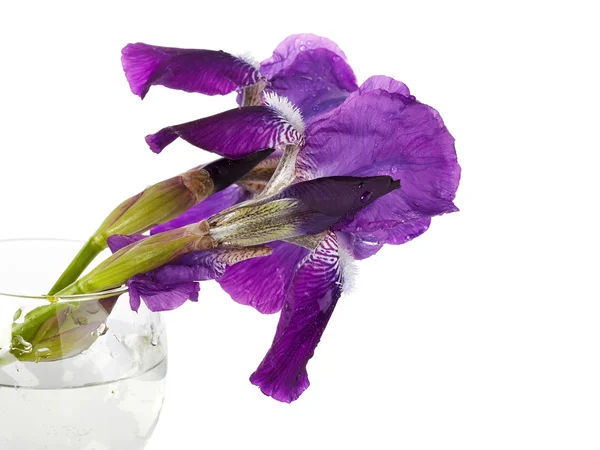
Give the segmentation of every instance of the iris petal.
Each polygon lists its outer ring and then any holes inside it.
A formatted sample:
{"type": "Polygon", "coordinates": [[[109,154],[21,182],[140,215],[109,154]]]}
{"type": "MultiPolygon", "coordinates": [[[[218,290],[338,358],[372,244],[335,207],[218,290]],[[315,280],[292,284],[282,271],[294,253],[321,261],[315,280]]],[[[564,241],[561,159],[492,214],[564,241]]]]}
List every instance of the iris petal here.
{"type": "Polygon", "coordinates": [[[296,34],[288,37],[277,46],[270,58],[262,62],[260,66],[260,72],[270,79],[277,74],[291,65],[299,54],[305,51],[310,50],[323,48],[332,52],[343,60],[346,61],[346,56],[342,50],[332,41],[326,38],[312,34],[296,34]]]}
{"type": "Polygon", "coordinates": [[[351,68],[344,59],[328,49],[320,48],[313,50],[309,50],[299,53],[293,62],[278,73],[270,81],[270,89],[278,94],[286,97],[300,109],[304,118],[308,122],[317,115],[327,112],[343,103],[350,93],[358,89],[355,76],[351,68]]]}
{"type": "Polygon", "coordinates": [[[428,218],[405,224],[400,224],[388,229],[384,228],[371,232],[339,232],[337,233],[340,238],[340,241],[354,259],[359,260],[365,259],[370,257],[377,253],[386,243],[396,245],[405,243],[423,234],[429,227],[431,219],[428,218]]]}
{"type": "Polygon", "coordinates": [[[276,241],[269,244],[273,249],[273,254],[262,258],[250,259],[228,267],[222,277],[217,279],[222,288],[238,303],[251,306],[265,314],[271,314],[281,310],[287,288],[291,281],[298,265],[307,254],[308,250],[295,245],[280,241],[276,241]]]}
{"type": "Polygon", "coordinates": [[[173,220],[157,226],[151,229],[151,234],[155,234],[198,222],[211,216],[233,205],[250,198],[250,194],[242,188],[234,185],[227,188],[212,195],[204,200],[173,220]]]}
{"type": "Polygon", "coordinates": [[[177,138],[181,138],[195,146],[231,159],[241,158],[259,150],[267,148],[279,148],[288,143],[298,143],[302,141],[302,130],[297,130],[294,125],[287,121],[281,111],[269,106],[251,106],[231,110],[212,116],[183,124],[167,127],[154,134],[146,136],[146,141],[153,152],[159,153],[177,138]]]}
{"type": "Polygon", "coordinates": [[[250,381],[261,389],[264,394],[283,402],[291,402],[297,399],[309,385],[306,366],[318,344],[342,291],[342,278],[337,240],[334,233],[330,233],[320,244],[315,251],[308,256],[295,274],[294,281],[288,290],[275,337],[270,349],[256,371],[250,376],[250,381]]]}
{"type": "Polygon", "coordinates": [[[193,282],[178,283],[170,285],[166,285],[162,283],[154,282],[143,276],[136,276],[129,280],[127,284],[129,288],[130,300],[130,305],[134,311],[138,311],[141,297],[150,311],[163,311],[175,309],[179,307],[189,299],[194,302],[198,301],[198,295],[200,288],[199,283],[193,282]]]}
{"type": "Polygon", "coordinates": [[[122,63],[124,71],[133,93],[144,98],[152,85],[161,85],[169,88],[209,95],[227,94],[239,88],[254,84],[262,78],[259,71],[246,61],[221,51],[172,48],[147,45],[142,43],[127,44],[122,51],[122,63]]]}
{"type": "MultiPolygon", "coordinates": [[[[374,80],[367,80],[365,88],[354,93],[339,107],[308,126],[306,147],[298,159],[297,165],[301,178],[307,178],[340,175],[368,176],[377,175],[388,175],[401,181],[401,188],[379,199],[356,214],[354,220],[345,223],[337,230],[357,233],[391,229],[401,224],[424,221],[433,216],[457,210],[453,201],[460,177],[460,168],[457,162],[453,139],[439,115],[434,109],[402,94],[386,92],[382,87],[386,84],[381,76],[374,80]]],[[[387,84],[393,89],[403,91],[402,85],[394,80],[389,79],[387,84]]]]}

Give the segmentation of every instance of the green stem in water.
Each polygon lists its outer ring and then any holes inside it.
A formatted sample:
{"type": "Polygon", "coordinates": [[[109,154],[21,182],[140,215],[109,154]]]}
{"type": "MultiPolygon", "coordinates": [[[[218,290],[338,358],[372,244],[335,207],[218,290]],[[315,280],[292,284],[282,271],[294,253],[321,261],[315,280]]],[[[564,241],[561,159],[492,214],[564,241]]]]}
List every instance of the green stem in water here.
{"type": "Polygon", "coordinates": [[[100,253],[106,248],[106,241],[104,241],[104,245],[100,243],[94,238],[90,238],[65,270],[49,292],[49,295],[54,295],[77,279],[95,258],[100,253]]]}

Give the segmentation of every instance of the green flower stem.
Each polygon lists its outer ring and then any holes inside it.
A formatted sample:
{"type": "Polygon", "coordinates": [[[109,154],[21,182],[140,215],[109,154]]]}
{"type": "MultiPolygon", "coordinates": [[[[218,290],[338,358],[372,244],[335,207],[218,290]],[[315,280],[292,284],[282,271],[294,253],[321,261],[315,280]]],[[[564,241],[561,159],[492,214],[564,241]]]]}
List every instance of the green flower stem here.
{"type": "Polygon", "coordinates": [[[106,242],[100,243],[96,238],[92,237],[85,244],[69,265],[65,270],[49,292],[49,296],[54,294],[70,284],[80,276],[87,267],[95,258],[99,254],[106,248],[106,242]]]}
{"type": "Polygon", "coordinates": [[[173,261],[184,254],[192,251],[207,250],[213,249],[216,245],[215,241],[207,235],[210,230],[206,220],[198,223],[151,236],[122,248],[83,277],[55,294],[57,297],[98,292],[118,287],[137,274],[145,273],[173,261]]]}

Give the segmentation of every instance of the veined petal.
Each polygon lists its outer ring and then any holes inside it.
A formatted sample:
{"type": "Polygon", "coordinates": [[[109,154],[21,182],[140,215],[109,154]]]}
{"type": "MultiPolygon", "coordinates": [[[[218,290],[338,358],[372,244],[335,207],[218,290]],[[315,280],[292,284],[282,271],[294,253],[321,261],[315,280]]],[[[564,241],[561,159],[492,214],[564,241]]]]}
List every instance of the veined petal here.
{"type": "Polygon", "coordinates": [[[379,89],[392,93],[400,94],[408,98],[411,95],[408,87],[403,83],[390,77],[384,76],[370,76],[360,87],[360,92],[363,93],[379,89]]]}
{"type": "Polygon", "coordinates": [[[134,277],[128,281],[130,300],[130,305],[134,312],[138,310],[141,303],[140,298],[144,301],[149,310],[157,312],[176,309],[185,303],[188,299],[195,302],[198,301],[198,295],[200,288],[199,283],[195,282],[178,283],[170,285],[154,282],[141,275],[134,277]]]}
{"type": "Polygon", "coordinates": [[[159,233],[201,221],[231,206],[243,201],[247,200],[252,196],[247,191],[240,187],[235,185],[227,188],[212,195],[173,220],[157,226],[151,229],[151,234],[159,233]]]}
{"type": "Polygon", "coordinates": [[[237,159],[266,148],[280,149],[287,144],[296,144],[301,145],[303,141],[304,124],[300,115],[289,102],[273,99],[270,103],[264,106],[252,106],[238,108],[205,118],[183,124],[167,127],[154,134],[146,136],[146,141],[153,152],[159,153],[177,138],[181,138],[195,146],[231,159],[237,159]]]}
{"type": "Polygon", "coordinates": [[[342,291],[343,276],[341,271],[337,240],[334,233],[330,233],[313,252],[304,261],[296,273],[293,282],[288,291],[274,340],[270,349],[256,371],[250,376],[250,381],[261,389],[264,394],[283,402],[291,402],[297,399],[310,384],[306,370],[306,366],[319,342],[342,291]]]}
{"type": "Polygon", "coordinates": [[[327,112],[343,103],[350,93],[358,89],[355,75],[347,62],[335,53],[325,48],[319,48],[312,50],[307,50],[299,53],[292,63],[274,75],[270,81],[270,85],[267,90],[285,96],[300,109],[305,120],[309,122],[316,116],[327,112]]]}
{"type": "Polygon", "coordinates": [[[291,282],[298,265],[308,253],[307,249],[281,241],[277,241],[269,244],[273,251],[271,255],[260,258],[250,259],[226,268],[224,275],[216,280],[232,299],[238,303],[251,306],[264,314],[271,314],[281,310],[287,289],[291,282]]]}
{"type": "Polygon", "coordinates": [[[299,54],[307,50],[320,49],[326,49],[332,52],[345,61],[346,55],[332,40],[312,34],[296,34],[288,37],[277,46],[271,57],[260,64],[261,73],[270,79],[283,70],[291,65],[299,54]]]}
{"type": "Polygon", "coordinates": [[[405,224],[400,224],[390,228],[384,228],[376,230],[372,232],[337,232],[340,242],[355,260],[362,260],[374,255],[382,248],[384,244],[390,244],[397,245],[405,243],[423,234],[429,227],[431,219],[428,218],[405,224]]]}
{"type": "Polygon", "coordinates": [[[239,88],[251,85],[263,78],[256,67],[242,59],[220,51],[172,48],[155,46],[139,43],[126,45],[122,51],[122,63],[124,71],[133,93],[144,99],[151,85],[161,85],[168,88],[211,95],[222,95],[230,93],[239,88]]]}
{"type": "MultiPolygon", "coordinates": [[[[404,95],[385,91],[382,87],[385,83],[381,76],[366,82],[367,87],[354,93],[339,107],[308,125],[306,146],[298,158],[297,166],[301,179],[334,175],[388,175],[401,181],[402,188],[380,199],[356,214],[353,221],[343,224],[338,230],[352,232],[373,232],[427,219],[436,215],[456,211],[453,201],[460,177],[460,170],[454,148],[454,141],[437,112],[432,108],[404,95]]],[[[389,80],[389,86],[402,90],[395,80],[389,80]]]]}

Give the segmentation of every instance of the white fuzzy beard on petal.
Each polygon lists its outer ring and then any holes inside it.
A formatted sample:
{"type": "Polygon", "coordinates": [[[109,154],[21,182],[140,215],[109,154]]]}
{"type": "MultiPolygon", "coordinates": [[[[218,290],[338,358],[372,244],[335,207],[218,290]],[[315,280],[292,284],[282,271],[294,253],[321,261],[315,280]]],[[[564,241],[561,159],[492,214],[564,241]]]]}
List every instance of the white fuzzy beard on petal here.
{"type": "Polygon", "coordinates": [[[340,270],[342,275],[343,285],[343,291],[346,295],[351,293],[354,289],[356,285],[356,281],[358,274],[358,269],[356,263],[354,259],[348,250],[342,245],[340,245],[338,250],[339,254],[339,260],[340,270]]]}
{"type": "Polygon", "coordinates": [[[294,104],[285,97],[280,96],[272,92],[268,92],[264,94],[264,100],[267,106],[268,106],[274,110],[289,123],[291,124],[293,128],[301,134],[303,134],[305,127],[301,112],[294,104]]]}
{"type": "Polygon", "coordinates": [[[252,66],[256,69],[259,70],[260,68],[260,64],[258,60],[248,51],[235,55],[237,58],[252,66]]]}

